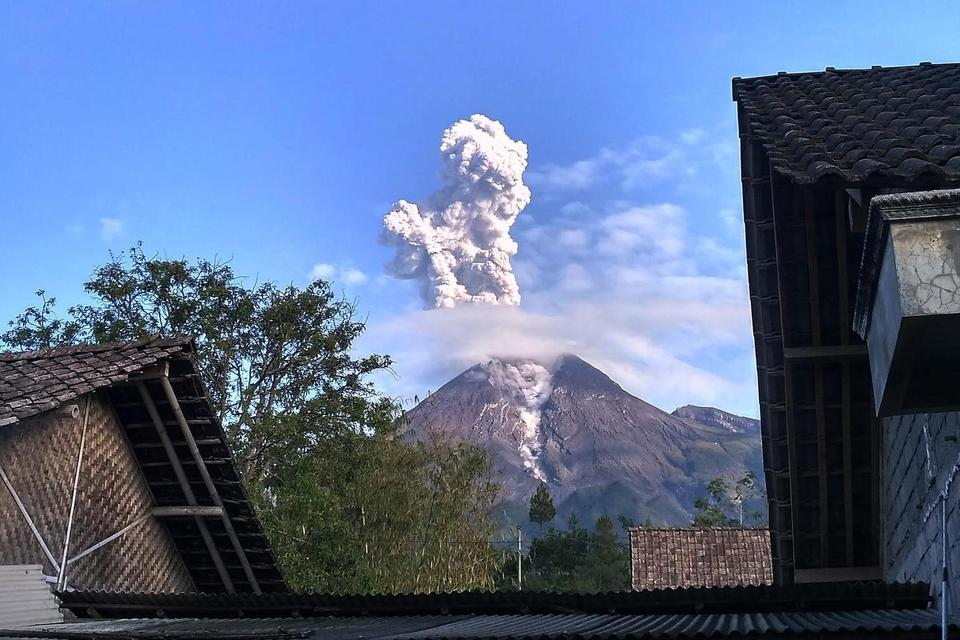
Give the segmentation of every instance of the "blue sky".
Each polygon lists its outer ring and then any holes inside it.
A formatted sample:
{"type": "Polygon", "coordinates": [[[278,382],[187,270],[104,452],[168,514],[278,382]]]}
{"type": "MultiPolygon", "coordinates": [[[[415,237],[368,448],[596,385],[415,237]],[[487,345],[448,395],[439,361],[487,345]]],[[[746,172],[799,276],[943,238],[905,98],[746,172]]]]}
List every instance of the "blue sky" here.
{"type": "Polygon", "coordinates": [[[359,348],[384,350],[397,357],[396,374],[379,381],[388,392],[409,396],[435,387],[471,360],[523,343],[533,351],[564,345],[587,356],[631,391],[665,408],[686,402],[708,403],[755,415],[756,395],[744,276],[735,114],[729,78],[799,70],[957,60],[958,7],[949,3],[911,8],[902,3],[807,2],[779,8],[776,3],[512,2],[475,3],[11,2],[0,4],[0,215],[4,224],[0,254],[0,318],[11,318],[43,286],[65,305],[80,299],[83,279],[113,251],[143,240],[147,250],[174,256],[230,256],[238,273],[303,285],[312,272],[331,276],[369,319],[371,330],[359,348]],[[499,121],[530,149],[526,181],[534,197],[511,231],[520,248],[513,262],[524,300],[518,309],[423,311],[415,284],[384,275],[391,251],[377,242],[384,215],[397,198],[422,199],[439,187],[439,138],[447,126],[478,112],[499,121]],[[611,251],[611,237],[628,240],[611,251]]]}

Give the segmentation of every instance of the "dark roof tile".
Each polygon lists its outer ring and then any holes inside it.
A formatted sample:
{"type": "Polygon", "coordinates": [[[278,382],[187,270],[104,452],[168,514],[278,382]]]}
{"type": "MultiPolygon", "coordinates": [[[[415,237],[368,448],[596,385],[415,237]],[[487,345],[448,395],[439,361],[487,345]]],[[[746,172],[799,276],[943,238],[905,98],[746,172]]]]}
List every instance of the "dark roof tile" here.
{"type": "Polygon", "coordinates": [[[951,161],[955,154],[933,150],[944,144],[955,142],[960,131],[960,64],[950,64],[847,70],[790,74],[733,80],[734,99],[739,102],[749,122],[749,130],[764,146],[774,169],[799,183],[812,183],[825,176],[835,176],[848,182],[859,182],[875,175],[888,175],[910,180],[924,174],[937,174],[951,180],[960,180],[960,171],[951,161]]]}
{"type": "Polygon", "coordinates": [[[193,351],[190,337],[160,338],[155,337],[132,342],[91,345],[78,345],[37,351],[0,353],[0,426],[10,424],[55,408],[66,402],[83,394],[127,379],[130,374],[144,369],[174,355],[193,351]]]}

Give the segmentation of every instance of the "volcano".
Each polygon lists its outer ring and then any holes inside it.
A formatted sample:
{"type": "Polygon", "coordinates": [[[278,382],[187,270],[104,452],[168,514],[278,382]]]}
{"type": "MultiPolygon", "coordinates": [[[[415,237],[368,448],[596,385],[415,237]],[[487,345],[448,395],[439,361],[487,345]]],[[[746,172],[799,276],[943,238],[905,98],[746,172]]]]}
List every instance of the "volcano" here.
{"type": "Polygon", "coordinates": [[[502,487],[500,512],[501,520],[525,521],[528,501],[540,482],[547,484],[558,510],[558,524],[573,513],[584,523],[592,523],[599,515],[624,516],[640,523],[648,518],[657,526],[689,524],[695,499],[705,494],[707,482],[716,477],[735,478],[748,469],[763,479],[759,426],[757,421],[709,407],[685,406],[670,414],[627,392],[604,373],[575,355],[564,355],[549,363],[526,360],[496,359],[470,367],[407,412],[406,436],[424,440],[437,431],[452,440],[483,446],[492,457],[502,487]]]}

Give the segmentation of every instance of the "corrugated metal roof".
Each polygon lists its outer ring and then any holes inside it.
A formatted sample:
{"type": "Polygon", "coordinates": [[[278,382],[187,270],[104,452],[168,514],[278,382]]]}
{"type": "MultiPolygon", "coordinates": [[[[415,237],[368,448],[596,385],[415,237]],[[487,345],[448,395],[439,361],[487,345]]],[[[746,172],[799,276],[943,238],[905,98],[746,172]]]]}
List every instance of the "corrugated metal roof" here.
{"type": "Polygon", "coordinates": [[[40,565],[0,565],[0,628],[15,628],[25,625],[58,622],[62,619],[56,599],[45,581],[40,565]]]}
{"type": "Polygon", "coordinates": [[[257,596],[247,594],[163,594],[88,592],[69,591],[59,594],[63,605],[79,616],[96,616],[119,618],[164,616],[213,618],[336,615],[346,617],[354,615],[475,614],[579,613],[583,614],[706,613],[747,613],[752,612],[896,609],[925,609],[929,603],[929,586],[923,583],[885,583],[879,582],[826,583],[675,589],[589,594],[534,592],[464,592],[440,594],[380,595],[272,594],[257,596]]]}
{"type": "Polygon", "coordinates": [[[938,637],[939,619],[937,612],[930,610],[895,610],[889,611],[780,612],[746,614],[614,615],[512,615],[270,619],[243,620],[229,619],[151,619],[109,620],[41,626],[17,635],[37,638],[88,639],[124,637],[141,640],[164,639],[175,640],[200,637],[215,639],[278,638],[322,638],[326,640],[457,640],[541,638],[587,639],[724,637],[754,635],[797,636],[801,635],[890,634],[901,632],[914,637],[938,637]]]}

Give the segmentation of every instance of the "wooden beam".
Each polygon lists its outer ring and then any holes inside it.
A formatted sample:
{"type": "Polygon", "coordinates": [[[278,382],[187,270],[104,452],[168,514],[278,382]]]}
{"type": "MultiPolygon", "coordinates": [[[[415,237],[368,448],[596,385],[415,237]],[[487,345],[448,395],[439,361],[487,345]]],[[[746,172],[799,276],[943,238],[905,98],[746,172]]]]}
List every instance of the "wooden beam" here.
{"type": "Polygon", "coordinates": [[[211,506],[175,506],[153,507],[151,510],[152,515],[158,517],[181,517],[186,516],[209,517],[221,517],[224,512],[223,507],[211,506]]]}
{"type": "MultiPolygon", "coordinates": [[[[189,449],[214,504],[222,509],[223,503],[216,487],[210,475],[188,423],[178,402],[176,394],[169,379],[165,377],[159,380],[168,402],[183,433],[183,437],[189,449]]],[[[255,575],[244,550],[238,538],[228,514],[224,511],[221,515],[224,527],[241,564],[255,594],[259,595],[262,593],[255,575]]]]}
{"type": "Polygon", "coordinates": [[[148,367],[135,374],[129,376],[128,380],[132,382],[152,380],[167,376],[169,373],[169,361],[164,361],[148,367]]]}
{"type": "MultiPolygon", "coordinates": [[[[183,469],[163,422],[144,382],[139,380],[136,385],[165,449],[166,453],[185,498],[190,506],[197,506],[197,500],[183,469]]],[[[228,593],[235,593],[234,586],[207,526],[203,519],[196,517],[195,522],[216,568],[218,574],[228,593]]]]}
{"type": "Polygon", "coordinates": [[[800,347],[784,348],[784,357],[788,360],[805,360],[809,361],[822,360],[860,359],[867,356],[867,348],[865,344],[847,345],[800,347]]]}

